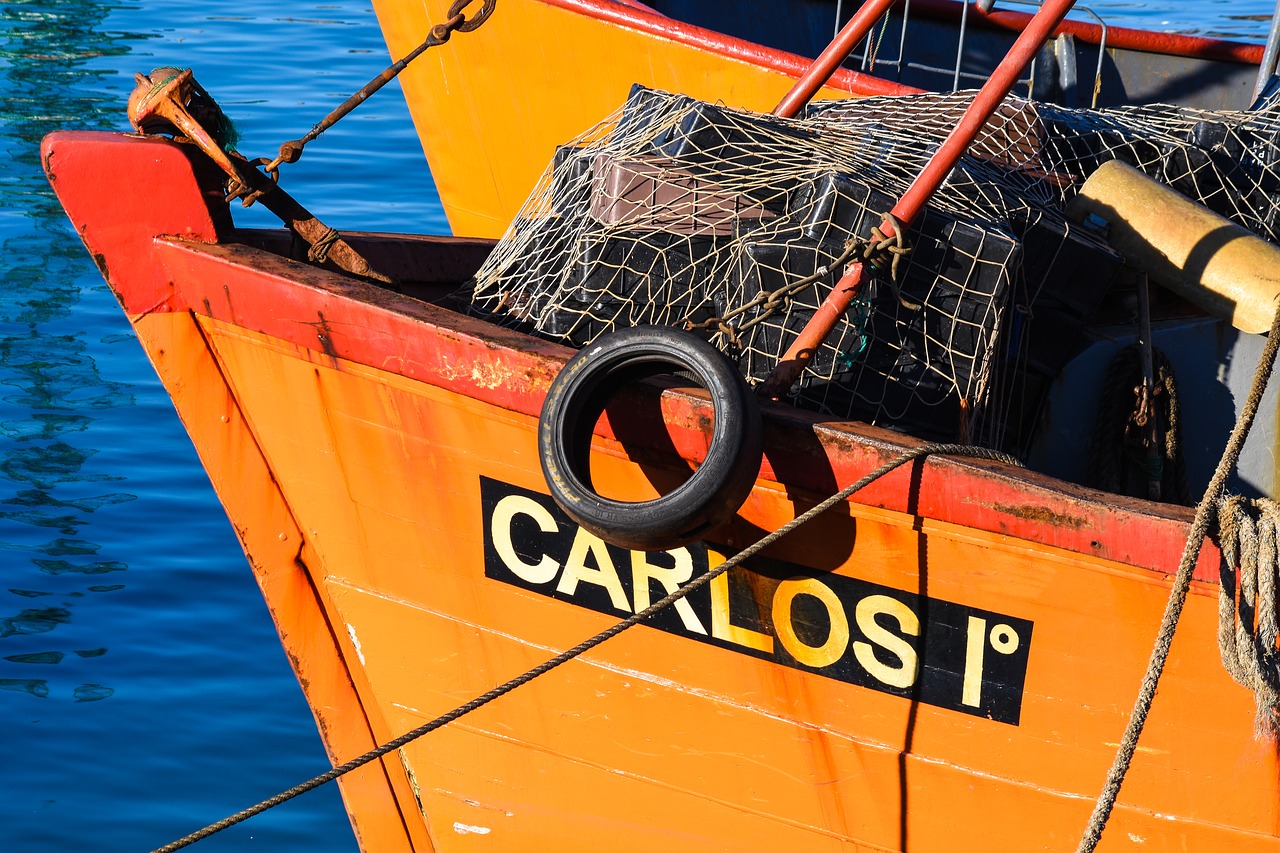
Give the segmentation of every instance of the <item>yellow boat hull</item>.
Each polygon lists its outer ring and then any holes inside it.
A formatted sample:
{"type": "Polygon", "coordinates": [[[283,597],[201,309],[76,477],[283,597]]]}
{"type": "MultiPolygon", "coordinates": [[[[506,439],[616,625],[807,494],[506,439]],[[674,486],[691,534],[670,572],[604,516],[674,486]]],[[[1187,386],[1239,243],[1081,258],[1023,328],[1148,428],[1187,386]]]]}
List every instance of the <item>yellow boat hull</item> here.
{"type": "MultiPolygon", "coordinates": [[[[621,107],[633,83],[765,112],[775,107],[807,64],[806,60],[643,13],[618,14],[615,4],[593,0],[505,0],[477,31],[454,34],[445,46],[430,50],[406,69],[399,77],[453,234],[499,238],[551,160],[555,147],[574,139],[621,107]]],[[[403,57],[419,45],[433,26],[448,19],[448,0],[375,0],[374,5],[392,57],[403,57]]],[[[864,75],[841,70],[819,97],[848,97],[851,91],[867,94],[906,91],[901,87],[864,75]]]]}

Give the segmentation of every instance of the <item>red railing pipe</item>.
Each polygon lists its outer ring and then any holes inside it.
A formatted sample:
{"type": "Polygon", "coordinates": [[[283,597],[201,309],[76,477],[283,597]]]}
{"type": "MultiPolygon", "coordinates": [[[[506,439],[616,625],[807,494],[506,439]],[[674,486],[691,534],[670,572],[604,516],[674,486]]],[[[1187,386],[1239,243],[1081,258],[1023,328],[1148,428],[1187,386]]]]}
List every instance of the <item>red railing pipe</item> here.
{"type": "MultiPolygon", "coordinates": [[[[906,228],[912,223],[1016,83],[1026,67],[1074,4],[1074,0],[1046,0],[1015,41],[1008,53],[985,83],[946,139],[893,208],[892,214],[906,228]]],[[[865,278],[863,264],[852,264],[782,357],[762,386],[761,393],[776,400],[788,391],[861,289],[865,278]]],[[[882,228],[890,238],[895,232],[891,225],[882,228]]]]}
{"type": "Polygon", "coordinates": [[[856,46],[868,33],[882,15],[894,4],[897,0],[868,0],[855,13],[824,51],[814,61],[774,109],[773,115],[790,118],[798,114],[840,66],[856,46]]]}

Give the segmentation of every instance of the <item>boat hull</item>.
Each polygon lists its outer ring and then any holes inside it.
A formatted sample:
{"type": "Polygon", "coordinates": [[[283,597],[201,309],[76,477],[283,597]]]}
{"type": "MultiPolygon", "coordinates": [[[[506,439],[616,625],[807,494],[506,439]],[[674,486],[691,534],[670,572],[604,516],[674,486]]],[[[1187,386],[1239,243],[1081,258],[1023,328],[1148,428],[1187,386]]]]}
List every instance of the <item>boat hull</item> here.
{"type": "MultiPolygon", "coordinates": [[[[477,31],[457,34],[407,67],[399,78],[453,234],[500,238],[550,162],[556,147],[577,137],[621,107],[632,84],[685,94],[706,101],[763,112],[771,111],[826,43],[835,3],[735,3],[730,21],[721,2],[672,3],[682,21],[615,0],[504,0],[477,31]]],[[[1262,46],[1112,28],[1109,32],[1099,106],[1154,101],[1184,103],[1208,109],[1248,106],[1262,46]]],[[[900,75],[883,63],[866,73],[839,68],[817,99],[921,92],[917,86],[950,90],[955,78],[949,69],[961,44],[957,3],[916,1],[905,65],[900,75]]],[[[998,10],[988,16],[971,9],[972,21],[964,39],[966,60],[975,63],[958,87],[973,88],[989,75],[1029,17],[1023,12],[998,10]]],[[[432,26],[448,19],[448,0],[373,0],[391,56],[401,58],[417,48],[432,26]]],[[[1074,58],[1071,63],[1069,106],[1090,106],[1101,33],[1096,26],[1069,22],[1057,31],[1074,58]]]]}
{"type": "MultiPolygon", "coordinates": [[[[662,844],[714,849],[1059,850],[1076,842],[1127,722],[1189,522],[1185,511],[1100,494],[995,463],[933,458],[890,474],[655,622],[635,629],[341,781],[363,849],[653,849],[662,844]]],[[[220,201],[205,193],[181,145],[103,134],[56,134],[45,141],[43,159],[64,206],[113,287],[184,421],[244,547],[335,763],[415,728],[611,625],[914,443],[901,435],[773,407],[766,413],[766,464],[742,512],[699,546],[646,556],[607,547],[557,513],[541,480],[536,437],[540,400],[571,351],[269,252],[231,229],[220,201]]],[[[1164,680],[1104,844],[1106,849],[1276,850],[1280,803],[1276,747],[1253,737],[1253,697],[1223,672],[1215,645],[1217,552],[1205,549],[1164,680]]],[[[699,393],[652,389],[598,429],[592,458],[601,488],[638,499],[705,454],[710,405],[699,393]]],[[[465,268],[484,247],[464,240],[351,238],[428,281],[465,268]]]]}
{"type": "MultiPolygon", "coordinates": [[[[476,32],[454,34],[449,42],[408,67],[399,77],[453,234],[499,238],[550,161],[556,147],[582,134],[620,107],[634,83],[764,112],[773,108],[809,63],[801,58],[608,2],[568,3],[521,2],[505,2],[476,32]]],[[[418,46],[432,25],[448,19],[448,2],[380,2],[373,3],[391,54],[401,58],[418,46]]],[[[818,97],[847,96],[852,90],[867,94],[898,94],[912,90],[870,76],[842,70],[818,97]]]]}

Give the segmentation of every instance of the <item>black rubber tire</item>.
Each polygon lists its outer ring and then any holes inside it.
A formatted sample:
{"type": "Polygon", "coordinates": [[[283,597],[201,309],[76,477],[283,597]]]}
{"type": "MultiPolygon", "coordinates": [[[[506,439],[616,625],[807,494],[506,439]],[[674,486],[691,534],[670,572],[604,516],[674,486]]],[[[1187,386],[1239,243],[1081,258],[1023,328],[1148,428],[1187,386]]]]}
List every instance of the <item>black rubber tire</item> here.
{"type": "Polygon", "coordinates": [[[668,550],[694,541],[735,514],[745,500],[759,472],[762,455],[762,422],[757,400],[741,375],[721,352],[692,333],[671,327],[645,326],[625,329],[603,336],[574,355],[551,384],[540,416],[539,443],[542,466],[552,497],[563,510],[581,526],[610,543],[635,550],[668,550]],[[669,493],[651,501],[629,502],[606,499],[595,492],[591,483],[589,459],[593,428],[607,404],[623,386],[650,377],[678,373],[692,377],[710,393],[715,422],[707,456],[687,481],[669,493]]]}

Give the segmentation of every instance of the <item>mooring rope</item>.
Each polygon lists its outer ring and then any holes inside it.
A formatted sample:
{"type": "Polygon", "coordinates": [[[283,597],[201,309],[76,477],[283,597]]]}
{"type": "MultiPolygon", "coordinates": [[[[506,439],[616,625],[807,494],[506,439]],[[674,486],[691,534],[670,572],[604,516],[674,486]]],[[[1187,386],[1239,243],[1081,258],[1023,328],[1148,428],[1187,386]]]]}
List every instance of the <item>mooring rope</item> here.
{"type": "Polygon", "coordinates": [[[1181,561],[1176,573],[1157,636],[1131,717],[1104,785],[1077,849],[1077,853],[1092,853],[1100,840],[1117,798],[1143,730],[1186,598],[1195,565],[1211,523],[1216,519],[1218,502],[1224,492],[1227,478],[1237,462],[1245,439],[1251,428],[1272,371],[1280,341],[1280,312],[1276,314],[1246,401],[1228,440],[1222,457],[1196,510],[1181,561]]]}
{"type": "Polygon", "coordinates": [[[171,853],[241,822],[361,767],[483,706],[586,652],[674,604],[844,500],[867,485],[910,461],[929,455],[948,455],[993,460],[1020,467],[1022,463],[1009,455],[982,447],[944,443],[931,443],[904,452],[760,539],[715,568],[684,585],[657,602],[539,665],[425,724],[322,774],[157,849],[152,853],[171,853]]]}
{"type": "Polygon", "coordinates": [[[1280,583],[1280,555],[1277,550],[1280,537],[1280,505],[1269,499],[1249,500],[1239,496],[1232,496],[1220,502],[1218,509],[1219,536],[1223,558],[1220,581],[1218,643],[1224,667],[1239,684],[1255,692],[1256,709],[1255,728],[1258,737],[1275,738],[1280,732],[1280,658],[1277,654],[1277,587],[1280,583]],[[1237,611],[1236,571],[1239,567],[1239,602],[1237,611]]]}

